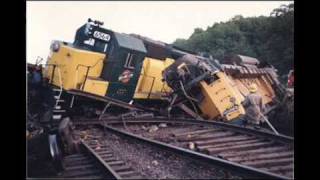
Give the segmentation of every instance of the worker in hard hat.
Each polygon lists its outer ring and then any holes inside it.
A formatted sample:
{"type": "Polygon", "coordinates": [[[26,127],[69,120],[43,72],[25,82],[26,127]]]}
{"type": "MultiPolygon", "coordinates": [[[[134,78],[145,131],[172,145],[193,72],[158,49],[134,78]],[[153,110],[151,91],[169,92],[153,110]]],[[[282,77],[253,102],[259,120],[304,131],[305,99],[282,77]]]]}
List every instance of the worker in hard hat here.
{"type": "Polygon", "coordinates": [[[258,89],[256,84],[252,83],[249,87],[250,94],[247,95],[245,99],[242,103],[246,111],[244,118],[246,122],[246,123],[251,124],[258,128],[261,123],[264,122],[264,118],[265,118],[263,114],[265,111],[265,107],[262,101],[262,97],[257,91],[258,89]]]}

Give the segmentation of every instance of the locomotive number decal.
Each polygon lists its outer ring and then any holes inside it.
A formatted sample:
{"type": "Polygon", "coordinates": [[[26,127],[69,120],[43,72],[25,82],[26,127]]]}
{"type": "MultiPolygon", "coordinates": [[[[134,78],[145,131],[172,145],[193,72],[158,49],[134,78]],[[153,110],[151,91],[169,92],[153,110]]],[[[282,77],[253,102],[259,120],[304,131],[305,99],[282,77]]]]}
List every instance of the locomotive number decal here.
{"type": "Polygon", "coordinates": [[[119,95],[125,95],[127,92],[127,90],[125,89],[119,89],[115,92],[119,95]]]}
{"type": "Polygon", "coordinates": [[[94,37],[105,41],[109,41],[110,39],[110,35],[108,34],[97,31],[96,30],[93,34],[94,37]]]}
{"type": "Polygon", "coordinates": [[[133,76],[133,74],[130,70],[126,70],[119,76],[118,80],[123,83],[128,83],[133,76]]]}

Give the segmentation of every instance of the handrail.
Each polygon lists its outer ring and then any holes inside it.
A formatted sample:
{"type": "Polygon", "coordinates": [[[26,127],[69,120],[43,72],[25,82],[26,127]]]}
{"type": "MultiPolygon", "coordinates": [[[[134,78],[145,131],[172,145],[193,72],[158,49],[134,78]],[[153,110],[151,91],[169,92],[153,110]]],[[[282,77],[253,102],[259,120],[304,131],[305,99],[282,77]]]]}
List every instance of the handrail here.
{"type": "Polygon", "coordinates": [[[155,77],[152,77],[153,79],[150,91],[149,90],[148,99],[149,99],[154,85],[155,79],[155,77]]]}
{"type": "MultiPolygon", "coordinates": [[[[58,96],[59,98],[57,99],[60,99],[62,92],[62,88],[63,84],[62,83],[62,79],[61,74],[60,67],[58,67],[59,78],[60,86],[60,92],[58,96]]],[[[56,103],[56,107],[58,103],[58,102],[57,100],[56,103]]]]}
{"type": "Polygon", "coordinates": [[[152,76],[149,76],[142,73],[139,74],[146,77],[152,78],[152,85],[150,90],[148,94],[148,97],[149,99],[153,88],[156,77],[152,76]]]}
{"type": "Polygon", "coordinates": [[[97,60],[97,61],[94,65],[90,66],[87,66],[82,64],[78,64],[76,68],[76,70],[77,70],[79,66],[90,67],[90,68],[94,67],[99,63],[97,62],[102,61],[105,59],[101,59],[97,60]]]}
{"type": "MultiPolygon", "coordinates": [[[[76,68],[76,76],[74,84],[74,87],[77,88],[77,84],[79,76],[78,75],[78,71],[79,67],[83,67],[87,68],[87,69],[84,82],[82,86],[79,88],[82,90],[84,89],[87,78],[90,68],[91,68],[95,67],[98,63],[99,62],[104,60],[105,59],[101,59],[97,61],[94,65],[90,66],[85,65],[81,64],[78,64],[76,68]]],[[[154,85],[156,77],[146,75],[142,73],[139,74],[147,77],[152,78],[152,84],[148,94],[148,97],[149,99],[152,92],[154,85]]],[[[144,69],[142,66],[142,70],[144,73],[144,69]]]]}
{"type": "MultiPolygon", "coordinates": [[[[97,60],[97,61],[94,65],[90,66],[86,66],[82,64],[79,64],[77,65],[75,73],[76,73],[76,79],[75,77],[74,87],[77,88],[78,76],[79,72],[78,74],[78,68],[81,67],[86,67],[87,69],[87,70],[84,82],[80,88],[80,89],[84,90],[85,84],[89,71],[89,69],[95,67],[98,63],[99,62],[105,60],[103,59],[99,59],[101,60],[97,60]]],[[[74,107],[73,106],[73,104],[75,96],[73,94],[72,99],[70,104],[70,108],[74,107]]]]}
{"type": "Polygon", "coordinates": [[[55,69],[57,65],[58,64],[45,64],[45,66],[53,66],[52,75],[51,76],[50,83],[52,83],[54,75],[55,69]]]}
{"type": "MultiPolygon", "coordinates": [[[[53,81],[55,70],[57,67],[58,71],[59,78],[60,88],[60,92],[58,96],[58,99],[60,99],[62,92],[62,86],[63,86],[62,82],[62,78],[60,69],[59,65],[55,64],[44,64],[47,66],[53,66],[53,68],[50,83],[54,82],[53,81]]],[[[58,102],[57,100],[56,103],[56,107],[58,103],[58,102]]]]}
{"type": "Polygon", "coordinates": [[[75,84],[74,82],[75,89],[78,81],[78,71],[79,67],[86,67],[87,69],[87,70],[84,82],[82,88],[79,88],[83,90],[84,88],[85,83],[90,69],[91,68],[95,67],[98,63],[99,62],[105,60],[103,59],[99,59],[95,64],[91,66],[87,66],[82,64],[78,64],[76,68],[76,72],[74,73],[76,73],[75,84]]]}
{"type": "Polygon", "coordinates": [[[78,68],[81,67],[86,67],[87,68],[85,78],[83,84],[80,89],[83,90],[84,90],[84,87],[86,86],[84,86],[86,82],[89,71],[91,67],[94,67],[92,66],[87,66],[80,64],[78,64],[76,68],[76,78],[77,76],[75,84],[76,86],[78,79],[78,68]]]}

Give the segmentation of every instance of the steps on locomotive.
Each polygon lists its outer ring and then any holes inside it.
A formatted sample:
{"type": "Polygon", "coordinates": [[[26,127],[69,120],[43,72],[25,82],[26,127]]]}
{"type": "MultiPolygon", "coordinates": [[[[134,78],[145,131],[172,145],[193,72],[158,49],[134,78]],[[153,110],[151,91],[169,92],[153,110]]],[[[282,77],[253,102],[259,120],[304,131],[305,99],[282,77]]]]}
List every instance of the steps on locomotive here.
{"type": "Polygon", "coordinates": [[[64,108],[64,102],[66,102],[62,99],[61,98],[62,93],[61,91],[63,90],[56,88],[51,89],[54,91],[55,104],[52,112],[52,120],[55,122],[60,122],[65,116],[66,110],[64,108]]]}

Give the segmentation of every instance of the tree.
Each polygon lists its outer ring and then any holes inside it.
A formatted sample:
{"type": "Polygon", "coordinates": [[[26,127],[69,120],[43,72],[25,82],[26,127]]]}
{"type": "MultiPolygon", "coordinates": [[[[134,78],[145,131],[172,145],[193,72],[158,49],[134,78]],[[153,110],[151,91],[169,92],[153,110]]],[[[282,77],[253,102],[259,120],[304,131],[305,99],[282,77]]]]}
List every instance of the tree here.
{"type": "Polygon", "coordinates": [[[189,39],[177,39],[173,44],[184,49],[196,52],[209,52],[215,59],[223,59],[230,54],[241,54],[258,58],[261,61],[265,61],[271,64],[278,69],[280,75],[286,74],[293,68],[294,52],[293,46],[294,46],[293,36],[294,30],[294,4],[287,5],[283,5],[273,10],[268,17],[264,16],[256,17],[251,17],[245,18],[240,15],[235,16],[226,22],[215,23],[210,27],[205,30],[197,27],[189,39]]]}

